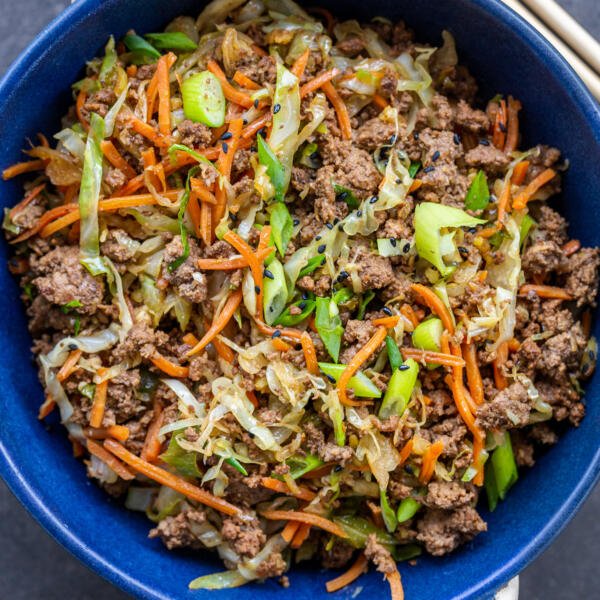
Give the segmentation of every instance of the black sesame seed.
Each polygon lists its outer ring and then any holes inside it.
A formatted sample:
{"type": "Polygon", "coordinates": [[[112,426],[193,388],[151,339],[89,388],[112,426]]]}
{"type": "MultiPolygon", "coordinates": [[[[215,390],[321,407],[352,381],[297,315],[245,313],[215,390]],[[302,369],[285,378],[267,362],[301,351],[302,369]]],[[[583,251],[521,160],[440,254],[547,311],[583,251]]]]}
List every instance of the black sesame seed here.
{"type": "Polygon", "coordinates": [[[223,142],[222,145],[222,149],[225,154],[227,154],[229,148],[227,143],[225,142],[223,142]]]}
{"type": "Polygon", "coordinates": [[[326,375],[327,379],[332,383],[335,383],[336,382],[334,378],[330,375],[326,375]]]}
{"type": "Polygon", "coordinates": [[[479,143],[484,146],[489,146],[490,144],[489,140],[485,139],[481,139],[479,143]]]}
{"type": "Polygon", "coordinates": [[[477,229],[473,227],[466,230],[471,234],[475,234],[477,231],[477,229]]]}
{"type": "Polygon", "coordinates": [[[505,124],[501,122],[499,124],[499,128],[501,132],[506,133],[507,129],[505,124]]]}
{"type": "Polygon", "coordinates": [[[403,364],[398,367],[399,372],[400,371],[405,371],[409,369],[410,368],[409,365],[403,364]]]}
{"type": "Polygon", "coordinates": [[[318,158],[319,156],[319,155],[318,151],[316,151],[309,155],[309,158],[313,159],[313,160],[318,158]]]}
{"type": "Polygon", "coordinates": [[[436,150],[432,156],[432,161],[435,162],[440,158],[440,152],[436,150]]]}
{"type": "Polygon", "coordinates": [[[390,137],[389,144],[393,145],[396,141],[396,135],[394,134],[390,137]]]}
{"type": "Polygon", "coordinates": [[[595,356],[594,352],[591,350],[589,350],[588,353],[588,355],[591,360],[595,360],[596,357],[595,356]]]}
{"type": "Polygon", "coordinates": [[[391,243],[392,247],[396,247],[397,245],[397,240],[394,238],[390,238],[390,245],[391,243]]]}
{"type": "Polygon", "coordinates": [[[419,138],[419,132],[415,131],[414,133],[413,131],[413,138],[416,140],[420,139],[419,138]]]}
{"type": "Polygon", "coordinates": [[[264,138],[266,137],[267,133],[266,128],[262,127],[258,132],[258,136],[259,135],[264,138]]]}
{"type": "Polygon", "coordinates": [[[344,201],[346,200],[348,196],[348,192],[346,191],[342,191],[344,192],[339,193],[337,197],[339,198],[337,199],[344,201]]]}
{"type": "Polygon", "coordinates": [[[308,296],[307,292],[303,292],[301,297],[302,297],[303,300],[307,300],[309,296],[308,296]]]}
{"type": "Polygon", "coordinates": [[[408,253],[410,249],[410,243],[406,243],[402,249],[404,253],[408,253]]]}
{"type": "Polygon", "coordinates": [[[264,277],[274,280],[274,276],[273,274],[270,270],[266,269],[264,269],[263,276],[264,274],[264,277]]]}
{"type": "Polygon", "coordinates": [[[429,166],[423,169],[424,174],[425,173],[429,173],[435,170],[435,167],[433,166],[429,166]]]}
{"type": "Polygon", "coordinates": [[[321,235],[317,235],[315,238],[316,241],[318,241],[322,239],[322,236],[321,235]]]}
{"type": "Polygon", "coordinates": [[[339,282],[344,281],[344,280],[349,278],[350,276],[348,272],[344,270],[340,272],[337,279],[339,282]]]}
{"type": "Polygon", "coordinates": [[[73,343],[71,343],[68,345],[68,349],[71,351],[74,351],[78,349],[78,348],[77,344],[73,343]]]}
{"type": "Polygon", "coordinates": [[[273,312],[274,311],[274,307],[272,306],[273,305],[269,306],[269,312],[273,312]]]}
{"type": "Polygon", "coordinates": [[[306,307],[306,302],[303,301],[298,304],[298,308],[302,310],[304,310],[306,307]]]}
{"type": "Polygon", "coordinates": [[[359,210],[356,213],[356,215],[359,219],[362,215],[362,212],[363,211],[359,210]]]}
{"type": "Polygon", "coordinates": [[[236,214],[231,212],[229,216],[232,222],[237,222],[238,218],[236,214]]]}
{"type": "Polygon", "coordinates": [[[300,223],[299,219],[294,219],[293,221],[293,225],[296,226],[298,226],[300,223]]]}
{"type": "Polygon", "coordinates": [[[255,286],[255,292],[256,294],[260,294],[261,290],[262,289],[258,286],[255,286]]]}
{"type": "Polygon", "coordinates": [[[456,132],[453,136],[453,140],[455,145],[459,145],[461,142],[461,138],[459,134],[457,133],[456,132]]]}
{"type": "Polygon", "coordinates": [[[257,152],[257,147],[256,145],[253,145],[250,147],[250,151],[254,153],[257,152]]]}
{"type": "Polygon", "coordinates": [[[468,256],[469,252],[467,248],[463,246],[458,246],[458,251],[461,256],[468,256]]]}
{"type": "Polygon", "coordinates": [[[374,196],[370,198],[369,203],[372,204],[376,203],[378,199],[378,197],[376,196],[374,196]]]}
{"type": "Polygon", "coordinates": [[[414,473],[414,469],[413,469],[412,465],[405,465],[404,468],[405,472],[412,475],[414,473]]]}
{"type": "Polygon", "coordinates": [[[232,138],[233,136],[234,135],[230,132],[226,132],[222,134],[220,138],[222,140],[227,140],[232,138]]]}
{"type": "Polygon", "coordinates": [[[392,310],[388,307],[384,307],[382,310],[383,313],[389,316],[392,316],[393,314],[392,310]]]}
{"type": "Polygon", "coordinates": [[[259,100],[257,99],[255,99],[254,102],[254,108],[258,108],[259,104],[259,100]]]}
{"type": "Polygon", "coordinates": [[[338,473],[342,471],[343,469],[344,468],[340,465],[336,465],[333,470],[334,472],[338,473]]]}
{"type": "Polygon", "coordinates": [[[402,179],[398,178],[395,181],[395,183],[399,185],[400,184],[402,183],[402,179]]]}
{"type": "Polygon", "coordinates": [[[281,105],[278,103],[273,106],[273,113],[276,114],[281,110],[281,105]]]}
{"type": "Polygon", "coordinates": [[[337,225],[340,221],[340,219],[336,217],[333,222],[333,225],[337,225]]]}
{"type": "Polygon", "coordinates": [[[244,126],[248,125],[248,121],[245,117],[243,120],[243,124],[244,126]]]}
{"type": "Polygon", "coordinates": [[[272,335],[272,338],[277,338],[281,336],[282,335],[280,330],[275,330],[272,335]]]}
{"type": "Polygon", "coordinates": [[[326,246],[325,244],[320,244],[317,249],[319,254],[321,254],[325,252],[326,246]]]}
{"type": "Polygon", "coordinates": [[[325,226],[330,230],[332,230],[334,226],[333,225],[332,223],[326,223],[325,226]]]}

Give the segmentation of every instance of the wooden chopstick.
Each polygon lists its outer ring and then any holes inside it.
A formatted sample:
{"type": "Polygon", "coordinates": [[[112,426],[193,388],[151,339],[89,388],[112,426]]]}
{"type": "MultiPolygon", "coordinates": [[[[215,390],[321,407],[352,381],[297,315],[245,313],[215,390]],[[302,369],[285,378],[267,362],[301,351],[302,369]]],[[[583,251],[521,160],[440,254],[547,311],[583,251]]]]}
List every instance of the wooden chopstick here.
{"type": "Polygon", "coordinates": [[[580,56],[598,73],[600,73],[600,43],[585,29],[565,10],[553,0],[521,0],[522,3],[526,5],[552,29],[558,35],[580,56]]]}
{"type": "Polygon", "coordinates": [[[502,0],[505,4],[527,21],[544,37],[555,47],[576,72],[594,96],[600,101],[600,76],[593,70],[571,49],[521,3],[515,0],[502,0]]]}

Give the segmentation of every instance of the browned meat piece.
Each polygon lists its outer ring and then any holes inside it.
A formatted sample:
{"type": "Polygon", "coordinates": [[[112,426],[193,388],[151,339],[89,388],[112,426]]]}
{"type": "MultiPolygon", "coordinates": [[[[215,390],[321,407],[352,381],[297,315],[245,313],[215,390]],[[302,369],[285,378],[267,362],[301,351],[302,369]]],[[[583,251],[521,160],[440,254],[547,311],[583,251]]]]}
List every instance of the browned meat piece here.
{"type": "Polygon", "coordinates": [[[256,570],[257,576],[261,579],[265,579],[271,577],[276,577],[282,575],[287,569],[287,563],[280,552],[274,552],[268,556],[266,560],[259,564],[256,570]]]}
{"type": "Polygon", "coordinates": [[[600,250],[597,248],[582,248],[580,251],[568,258],[567,263],[562,269],[566,274],[565,288],[577,301],[577,306],[581,307],[587,304],[592,306],[596,306],[596,298],[598,290],[598,269],[600,262],[600,250]]]}
{"type": "Polygon", "coordinates": [[[362,320],[364,321],[350,319],[346,324],[343,337],[344,347],[340,357],[341,364],[347,364],[361,347],[363,347],[374,333],[376,329],[369,320],[362,320]]]}
{"type": "Polygon", "coordinates": [[[466,130],[476,133],[488,132],[490,124],[489,118],[485,112],[471,107],[468,103],[461,99],[454,108],[454,120],[456,124],[466,130]]]}
{"type": "Polygon", "coordinates": [[[440,482],[431,482],[427,488],[427,495],[424,501],[425,505],[431,508],[435,508],[447,510],[469,505],[473,505],[477,499],[477,493],[473,485],[453,481],[447,482],[444,481],[440,482]]]}
{"type": "Polygon", "coordinates": [[[536,217],[538,224],[534,231],[535,239],[540,239],[553,241],[559,245],[563,245],[568,239],[568,235],[567,231],[568,225],[567,221],[557,212],[547,206],[541,206],[536,217]]]}
{"type": "Polygon", "coordinates": [[[110,168],[107,172],[104,180],[111,190],[118,190],[126,184],[128,180],[127,176],[119,169],[115,168],[110,168]]]}
{"type": "Polygon", "coordinates": [[[528,396],[527,389],[519,382],[515,382],[505,389],[501,391],[490,401],[485,403],[478,408],[477,415],[477,422],[478,426],[487,431],[495,429],[505,429],[517,427],[521,427],[527,424],[531,410],[531,403],[528,396]]]}
{"type": "Polygon", "coordinates": [[[39,195],[23,208],[17,212],[12,218],[12,222],[17,226],[23,230],[29,229],[36,225],[39,219],[46,209],[46,201],[43,196],[44,195],[39,195]]]}
{"type": "Polygon", "coordinates": [[[207,147],[211,144],[212,138],[212,132],[210,128],[201,123],[196,123],[187,119],[178,124],[178,130],[181,136],[181,143],[189,147],[202,148],[207,147]]]}
{"type": "Polygon", "coordinates": [[[237,67],[242,73],[254,81],[259,84],[269,83],[274,84],[276,80],[276,67],[275,62],[271,56],[259,56],[254,53],[244,55],[238,64],[237,67]]]}
{"type": "Polygon", "coordinates": [[[128,361],[133,363],[137,356],[148,359],[154,354],[157,344],[162,343],[166,340],[167,336],[162,332],[154,330],[145,323],[136,323],[130,330],[124,340],[115,349],[113,353],[115,362],[128,361]]]}
{"type": "Polygon", "coordinates": [[[104,284],[101,277],[94,277],[80,264],[80,249],[75,246],[61,246],[52,250],[32,265],[34,272],[37,276],[32,282],[47,300],[53,304],[63,306],[69,303],[77,302],[81,304],[74,307],[75,311],[82,314],[91,314],[96,311],[104,296],[104,284]]]}
{"type": "Polygon", "coordinates": [[[121,229],[110,229],[106,240],[101,245],[101,253],[116,263],[126,262],[132,260],[135,256],[137,247],[139,243],[131,238],[128,233],[121,229]]]}
{"type": "Polygon", "coordinates": [[[73,335],[76,318],[78,317],[77,313],[70,312],[66,313],[59,308],[49,303],[44,296],[40,295],[35,297],[32,303],[27,310],[27,315],[29,318],[28,328],[33,335],[38,335],[42,332],[49,330],[61,331],[73,335]]]}
{"type": "Polygon", "coordinates": [[[205,354],[192,356],[189,366],[189,378],[193,381],[199,381],[206,380],[211,381],[221,375],[221,370],[216,361],[212,360],[205,354]]]}
{"type": "Polygon", "coordinates": [[[536,387],[540,395],[540,399],[551,405],[553,409],[553,418],[557,421],[562,421],[568,419],[574,426],[578,426],[585,415],[585,406],[581,401],[579,395],[567,381],[557,383],[553,383],[545,381],[536,381],[536,387]]]}
{"type": "Polygon", "coordinates": [[[468,166],[485,170],[487,173],[497,175],[502,174],[508,166],[511,158],[502,151],[491,145],[483,145],[479,144],[474,148],[468,151],[465,156],[465,161],[468,166]]]}
{"type": "Polygon", "coordinates": [[[567,378],[569,372],[577,369],[581,359],[582,353],[585,348],[587,341],[583,335],[580,324],[576,323],[571,329],[550,338],[543,344],[540,358],[538,362],[538,368],[553,380],[560,381],[567,378]]]}
{"type": "Polygon", "coordinates": [[[341,41],[336,44],[336,48],[341,52],[346,55],[350,57],[354,57],[361,53],[365,48],[365,44],[362,38],[357,35],[351,35],[342,41],[341,41]]]}
{"type": "Polygon", "coordinates": [[[169,272],[167,266],[180,257],[183,252],[183,246],[181,242],[181,238],[177,236],[166,246],[163,263],[163,278],[170,282],[180,296],[186,300],[193,303],[199,303],[203,301],[207,298],[207,289],[206,276],[197,268],[197,260],[199,257],[199,252],[197,244],[193,239],[189,239],[190,249],[190,253],[185,262],[178,267],[173,272],[169,272]]]}
{"type": "Polygon", "coordinates": [[[356,143],[362,148],[369,152],[373,152],[379,147],[390,143],[391,139],[395,132],[395,128],[392,123],[385,122],[378,118],[372,118],[361,126],[356,133],[356,143]]]}
{"type": "Polygon", "coordinates": [[[100,116],[105,117],[111,107],[116,101],[117,97],[113,90],[109,89],[102,89],[89,96],[84,105],[82,110],[82,114],[85,118],[89,118],[89,113],[94,112],[100,116]]]}
{"type": "Polygon", "coordinates": [[[441,556],[452,551],[462,544],[469,541],[478,534],[487,530],[487,526],[475,509],[470,506],[466,506],[453,511],[447,511],[436,509],[430,509],[426,511],[425,515],[417,524],[418,533],[417,540],[423,543],[427,552],[435,556],[441,556]]]}
{"type": "Polygon", "coordinates": [[[448,131],[452,130],[453,118],[453,112],[447,98],[437,93],[433,98],[429,107],[423,107],[418,111],[416,128],[418,129],[429,127],[434,130],[448,131]]]}
{"type": "Polygon", "coordinates": [[[265,532],[261,529],[260,524],[257,518],[249,516],[242,517],[227,517],[223,519],[221,534],[224,540],[229,542],[234,551],[240,555],[248,557],[252,557],[256,556],[266,541],[266,537],[265,532]]]}
{"type": "Polygon", "coordinates": [[[353,458],[354,453],[351,447],[341,447],[325,441],[325,436],[323,430],[319,429],[313,422],[307,422],[304,426],[304,431],[306,438],[306,443],[308,450],[312,453],[317,455],[325,462],[333,462],[344,465],[348,463],[353,458]]]}
{"type": "Polygon", "coordinates": [[[394,271],[390,259],[371,252],[366,246],[362,245],[357,248],[357,253],[354,262],[359,270],[357,272],[361,282],[363,290],[378,289],[384,288],[390,285],[394,280],[394,271]]]}
{"type": "Polygon", "coordinates": [[[396,565],[394,560],[389,551],[378,542],[375,534],[370,534],[367,539],[365,550],[365,557],[374,564],[379,572],[386,574],[393,573],[396,569],[396,565]]]}
{"type": "Polygon", "coordinates": [[[338,569],[342,568],[349,563],[354,553],[354,548],[348,544],[342,541],[336,539],[336,540],[330,550],[327,549],[325,544],[320,545],[320,559],[323,567],[331,569],[338,569]]]}
{"type": "Polygon", "coordinates": [[[534,243],[526,248],[522,258],[522,267],[527,276],[538,274],[547,274],[558,269],[564,261],[564,255],[559,245],[555,242],[550,240],[546,241],[542,240],[534,243]]]}
{"type": "Polygon", "coordinates": [[[132,369],[122,373],[109,381],[107,389],[107,399],[106,403],[107,407],[103,423],[105,427],[116,423],[121,424],[140,415],[149,408],[143,404],[136,398],[136,393],[141,383],[140,373],[138,369],[132,369]]]}
{"type": "Polygon", "coordinates": [[[181,548],[201,549],[203,546],[193,529],[206,521],[206,513],[202,510],[188,509],[175,516],[170,516],[160,521],[156,528],[152,529],[149,534],[149,538],[159,538],[169,550],[181,548]]]}

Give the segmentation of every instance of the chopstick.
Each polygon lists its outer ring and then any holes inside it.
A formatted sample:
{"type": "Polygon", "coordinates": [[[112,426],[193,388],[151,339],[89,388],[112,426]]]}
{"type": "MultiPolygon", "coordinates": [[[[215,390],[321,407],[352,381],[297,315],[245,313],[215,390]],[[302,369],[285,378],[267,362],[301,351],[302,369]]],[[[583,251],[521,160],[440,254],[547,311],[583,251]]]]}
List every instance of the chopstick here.
{"type": "MultiPolygon", "coordinates": [[[[600,101],[600,76],[591,68],[568,46],[522,4],[515,0],[502,0],[506,5],[518,14],[530,24],[557,49],[576,72],[594,96],[600,101]]],[[[545,3],[549,0],[543,0],[545,3]]]]}

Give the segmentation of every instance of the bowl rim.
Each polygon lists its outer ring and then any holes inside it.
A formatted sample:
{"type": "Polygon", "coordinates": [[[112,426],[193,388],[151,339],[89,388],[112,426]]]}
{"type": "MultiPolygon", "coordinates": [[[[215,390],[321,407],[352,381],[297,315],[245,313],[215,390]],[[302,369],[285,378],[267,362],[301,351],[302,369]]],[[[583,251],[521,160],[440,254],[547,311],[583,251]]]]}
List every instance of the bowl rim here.
{"type": "MultiPolygon", "coordinates": [[[[53,538],[85,565],[114,585],[134,596],[154,600],[171,600],[171,598],[148,587],[83,543],[73,531],[43,504],[36,490],[23,476],[4,443],[0,439],[0,474],[11,491],[34,518],[53,538]]],[[[600,478],[600,445],[579,481],[559,510],[548,519],[544,527],[515,555],[501,567],[480,580],[464,593],[463,599],[487,597],[520,572],[544,551],[559,535],[582,505],[600,478]]],[[[570,91],[573,101],[596,132],[596,138],[600,146],[600,106],[569,64],[549,42],[526,21],[500,0],[471,0],[477,7],[510,26],[542,61],[561,78],[563,87],[570,91]]],[[[20,78],[25,76],[30,66],[64,31],[77,26],[94,11],[101,9],[105,0],[74,0],[71,4],[44,27],[31,43],[13,62],[0,80],[0,98],[9,99],[12,89],[18,87],[20,78]]],[[[0,101],[0,106],[6,101],[0,101]]]]}

